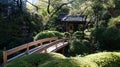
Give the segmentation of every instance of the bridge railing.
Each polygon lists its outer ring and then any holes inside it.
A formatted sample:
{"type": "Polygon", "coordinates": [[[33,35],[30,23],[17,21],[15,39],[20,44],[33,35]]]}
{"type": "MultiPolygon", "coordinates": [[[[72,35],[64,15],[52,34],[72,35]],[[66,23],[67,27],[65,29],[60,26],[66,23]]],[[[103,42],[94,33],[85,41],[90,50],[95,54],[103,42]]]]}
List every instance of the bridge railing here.
{"type": "MultiPolygon", "coordinates": [[[[3,52],[3,63],[6,64],[6,63],[11,61],[22,56],[26,55],[31,54],[38,51],[47,50],[45,49],[49,47],[53,44],[51,43],[46,45],[48,46],[42,45],[45,41],[46,42],[51,42],[59,39],[57,38],[59,37],[50,37],[52,38],[47,38],[39,40],[25,44],[22,45],[14,48],[13,49],[5,50],[3,52]],[[24,50],[26,51],[19,54],[18,55],[8,59],[8,56],[12,55],[20,51],[23,50],[24,50]],[[31,50],[30,47],[38,45],[39,44],[43,46],[40,47],[40,46],[32,48],[31,50]]],[[[57,42],[53,43],[54,44],[57,42]]]]}

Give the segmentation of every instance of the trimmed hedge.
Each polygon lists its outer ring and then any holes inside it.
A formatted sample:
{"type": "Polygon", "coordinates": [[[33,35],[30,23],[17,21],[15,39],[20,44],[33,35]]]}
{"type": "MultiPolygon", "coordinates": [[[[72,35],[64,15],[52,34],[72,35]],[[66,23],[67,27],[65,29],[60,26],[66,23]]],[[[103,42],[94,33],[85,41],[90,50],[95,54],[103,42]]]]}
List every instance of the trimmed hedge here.
{"type": "Polygon", "coordinates": [[[75,40],[74,39],[71,43],[70,48],[70,53],[73,57],[74,56],[81,54],[82,55],[90,53],[89,47],[90,49],[89,44],[90,43],[86,40],[82,40],[82,42],[75,40]]]}
{"type": "Polygon", "coordinates": [[[45,31],[38,33],[34,38],[34,40],[45,39],[43,38],[55,37],[62,38],[63,36],[63,34],[57,31],[45,31]]]}
{"type": "Polygon", "coordinates": [[[120,67],[120,53],[118,52],[103,52],[99,53],[93,54],[83,57],[87,59],[84,59],[90,61],[97,63],[99,67],[120,67]]]}
{"type": "Polygon", "coordinates": [[[22,57],[15,60],[7,64],[5,67],[38,67],[38,65],[42,64],[48,61],[59,59],[63,59],[66,57],[62,55],[57,53],[41,53],[39,54],[34,54],[22,57]]]}
{"type": "Polygon", "coordinates": [[[97,67],[97,64],[96,64],[92,62],[86,61],[81,58],[68,58],[64,59],[60,59],[47,62],[41,65],[38,66],[40,67],[97,67]]]}
{"type": "Polygon", "coordinates": [[[62,39],[64,34],[60,32],[56,31],[48,31],[54,33],[54,35],[60,39],[61,37],[62,39]]]}
{"type": "Polygon", "coordinates": [[[94,36],[97,42],[98,40],[99,44],[98,46],[97,44],[98,48],[99,48],[103,50],[109,50],[110,51],[115,50],[119,50],[120,46],[119,43],[120,45],[120,31],[117,29],[113,27],[108,27],[110,28],[100,28],[96,29],[92,32],[93,38],[94,36]]]}
{"type": "Polygon", "coordinates": [[[120,65],[120,53],[118,52],[103,52],[99,53],[88,55],[84,57],[73,57],[67,58],[60,54],[56,53],[47,53],[35,54],[27,56],[25,56],[21,58],[15,60],[7,64],[5,67],[119,67],[120,65]]]}

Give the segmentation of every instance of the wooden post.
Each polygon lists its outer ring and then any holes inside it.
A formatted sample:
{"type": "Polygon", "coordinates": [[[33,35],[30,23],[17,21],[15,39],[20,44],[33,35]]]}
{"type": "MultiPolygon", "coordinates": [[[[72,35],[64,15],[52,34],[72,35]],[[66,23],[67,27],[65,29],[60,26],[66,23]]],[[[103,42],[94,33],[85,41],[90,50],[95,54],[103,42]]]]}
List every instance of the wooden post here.
{"type": "Polygon", "coordinates": [[[39,46],[43,45],[42,44],[42,42],[37,45],[39,46]]]}
{"type": "MultiPolygon", "coordinates": [[[[62,53],[64,56],[64,51],[65,47],[63,47],[62,49],[62,53]]],[[[63,44],[64,46],[64,41],[62,42],[63,44]]]]}
{"type": "Polygon", "coordinates": [[[4,48],[3,55],[3,63],[6,64],[7,62],[7,55],[6,48],[4,48]]]}
{"type": "Polygon", "coordinates": [[[29,54],[29,44],[27,44],[26,56],[27,55],[29,54]]]}
{"type": "Polygon", "coordinates": [[[51,39],[49,42],[51,43],[51,39]]]}
{"type": "Polygon", "coordinates": [[[64,39],[62,42],[63,46],[64,44],[64,39]]]}
{"type": "Polygon", "coordinates": [[[56,46],[55,44],[56,48],[58,47],[57,43],[56,46]]]}
{"type": "Polygon", "coordinates": [[[62,53],[64,56],[64,51],[65,47],[63,47],[62,49],[62,53]]]}
{"type": "Polygon", "coordinates": [[[45,49],[45,53],[47,53],[47,49],[45,49]]]}
{"type": "Polygon", "coordinates": [[[43,43],[40,43],[41,46],[43,43]]]}

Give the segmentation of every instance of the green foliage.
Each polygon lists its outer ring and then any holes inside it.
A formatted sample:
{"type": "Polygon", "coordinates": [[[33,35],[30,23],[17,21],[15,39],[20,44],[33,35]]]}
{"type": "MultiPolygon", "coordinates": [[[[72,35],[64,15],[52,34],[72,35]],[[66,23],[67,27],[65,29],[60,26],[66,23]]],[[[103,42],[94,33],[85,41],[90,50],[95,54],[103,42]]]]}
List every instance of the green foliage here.
{"type": "Polygon", "coordinates": [[[95,63],[83,60],[82,58],[65,58],[67,59],[62,59],[50,61],[45,63],[41,65],[38,66],[40,67],[97,67],[97,65],[95,63]]]}
{"type": "Polygon", "coordinates": [[[101,41],[102,41],[103,37],[103,33],[105,32],[106,28],[104,28],[100,27],[102,28],[97,28],[92,31],[91,36],[93,36],[96,40],[101,41]]]}
{"type": "Polygon", "coordinates": [[[77,31],[75,32],[74,32],[72,36],[74,40],[75,39],[79,39],[83,38],[84,35],[82,31],[77,31]]]}
{"type": "Polygon", "coordinates": [[[90,44],[86,41],[82,41],[82,42],[75,40],[73,40],[70,46],[70,53],[73,57],[74,56],[81,54],[81,55],[88,54],[90,52],[88,44],[90,44]]]}
{"type": "Polygon", "coordinates": [[[33,66],[25,61],[21,60],[17,61],[15,61],[8,64],[3,67],[36,67],[34,66],[33,66]]]}
{"type": "Polygon", "coordinates": [[[115,27],[119,29],[120,29],[120,16],[116,17],[118,18],[111,18],[108,25],[110,26],[108,27],[115,27]]]}
{"type": "Polygon", "coordinates": [[[100,28],[93,31],[93,35],[95,38],[100,44],[98,45],[101,49],[106,50],[119,50],[120,46],[119,43],[120,45],[120,31],[118,29],[111,27],[109,28],[104,29],[106,28],[100,28]]]}
{"type": "Polygon", "coordinates": [[[45,31],[38,33],[34,38],[34,40],[44,39],[45,38],[54,37],[55,35],[53,33],[49,32],[43,32],[45,31]]]}
{"type": "Polygon", "coordinates": [[[42,30],[43,29],[39,27],[42,27],[42,23],[41,22],[42,18],[41,18],[37,15],[36,14],[24,13],[19,13],[15,15],[11,15],[7,17],[2,17],[0,14],[0,32],[1,30],[0,37],[0,49],[4,49],[2,48],[5,47],[8,49],[15,47],[24,43],[28,42],[32,40],[32,36],[36,34],[34,33],[36,33],[42,30]]]}
{"type": "MultiPolygon", "coordinates": [[[[120,46],[119,43],[120,45],[120,31],[118,29],[114,28],[107,28],[106,32],[105,30],[103,37],[104,36],[103,40],[103,44],[107,46],[106,48],[112,50],[119,50],[120,46]]],[[[103,48],[104,48],[104,47],[103,46],[103,48]]]]}
{"type": "Polygon", "coordinates": [[[71,34],[69,32],[65,32],[64,35],[65,38],[71,38],[71,34]]]}
{"type": "Polygon", "coordinates": [[[64,59],[65,57],[62,55],[57,53],[40,53],[40,54],[32,54],[32,55],[24,56],[24,57],[19,58],[7,64],[6,67],[38,67],[38,65],[44,64],[43,63],[47,62],[52,60],[56,60],[56,59],[64,59]],[[17,64],[19,65],[17,66],[17,64]],[[16,65],[16,66],[15,66],[16,65]],[[25,65],[25,66],[24,65],[25,65]],[[28,66],[27,66],[28,65],[28,66]],[[30,65],[30,66],[29,66],[30,65]]]}
{"type": "Polygon", "coordinates": [[[57,31],[45,31],[38,33],[34,38],[34,40],[45,39],[43,38],[55,37],[62,38],[63,36],[63,34],[57,31]]]}
{"type": "MultiPolygon", "coordinates": [[[[63,3],[63,1],[61,0],[53,0],[49,2],[51,3],[48,3],[48,0],[40,0],[34,5],[37,5],[37,7],[41,8],[37,10],[39,11],[36,13],[40,14],[43,18],[42,23],[45,25],[49,25],[51,27],[55,28],[56,25],[54,25],[58,22],[56,20],[58,19],[56,19],[59,14],[64,13],[68,14],[69,12],[69,7],[65,5],[61,7],[61,6],[63,3]],[[48,6],[49,4],[49,7],[48,6]],[[47,8],[47,9],[46,10],[46,8],[47,8]],[[48,10],[49,9],[49,12],[48,10]]],[[[34,7],[33,10],[35,10],[34,7]]],[[[50,29],[49,27],[48,29],[50,29]]],[[[31,7],[30,6],[30,8],[31,8],[31,7]]],[[[30,11],[31,11],[31,10],[30,9],[30,11]]]]}
{"type": "Polygon", "coordinates": [[[100,52],[102,53],[98,53],[89,55],[82,57],[71,57],[67,58],[60,54],[56,53],[46,53],[34,54],[22,57],[15,60],[11,62],[4,66],[7,67],[119,67],[120,63],[120,53],[118,52],[100,52]]]}
{"type": "Polygon", "coordinates": [[[107,9],[111,8],[115,8],[115,1],[113,0],[106,0],[105,2],[104,0],[103,7],[107,9]]]}
{"type": "Polygon", "coordinates": [[[120,16],[120,8],[119,10],[120,6],[119,2],[120,2],[119,0],[115,0],[114,2],[115,4],[116,14],[117,12],[120,16]]]}
{"type": "Polygon", "coordinates": [[[2,49],[1,51],[0,49],[0,63],[2,63],[3,53],[2,49]]]}
{"type": "Polygon", "coordinates": [[[59,38],[59,39],[63,37],[63,33],[61,33],[57,31],[49,31],[53,33],[54,33],[55,36],[59,38]]]}
{"type": "Polygon", "coordinates": [[[120,53],[118,52],[103,52],[99,53],[93,54],[83,57],[87,59],[83,59],[85,60],[88,60],[89,62],[89,60],[98,64],[99,67],[119,67],[120,63],[120,53]]]}

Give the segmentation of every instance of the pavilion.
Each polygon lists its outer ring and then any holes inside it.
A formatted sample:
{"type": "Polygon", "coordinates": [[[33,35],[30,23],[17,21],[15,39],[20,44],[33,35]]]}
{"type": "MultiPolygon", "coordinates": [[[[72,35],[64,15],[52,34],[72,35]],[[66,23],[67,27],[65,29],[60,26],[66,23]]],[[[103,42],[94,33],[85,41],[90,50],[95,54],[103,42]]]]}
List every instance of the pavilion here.
{"type": "Polygon", "coordinates": [[[64,32],[68,32],[72,33],[76,31],[80,31],[78,30],[83,31],[85,30],[87,25],[89,22],[86,21],[87,17],[88,16],[82,15],[75,15],[77,16],[70,15],[60,14],[58,17],[58,21],[60,26],[63,30],[64,32]]]}

